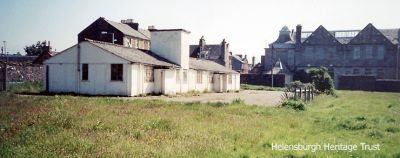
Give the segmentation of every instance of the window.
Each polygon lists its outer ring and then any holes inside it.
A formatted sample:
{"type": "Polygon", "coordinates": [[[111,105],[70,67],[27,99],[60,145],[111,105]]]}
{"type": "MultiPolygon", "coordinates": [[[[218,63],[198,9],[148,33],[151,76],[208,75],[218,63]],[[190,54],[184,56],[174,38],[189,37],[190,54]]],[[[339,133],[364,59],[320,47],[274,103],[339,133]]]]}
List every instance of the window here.
{"type": "Polygon", "coordinates": [[[371,75],[372,73],[371,69],[370,68],[366,68],[365,71],[365,75],[371,75]]]}
{"type": "Polygon", "coordinates": [[[187,70],[184,70],[183,73],[183,82],[186,83],[187,83],[187,70]]]}
{"type": "Polygon", "coordinates": [[[209,76],[209,83],[213,83],[213,73],[210,73],[209,76]]]}
{"type": "Polygon", "coordinates": [[[228,74],[228,83],[231,84],[232,84],[232,74],[228,74]]]}
{"type": "Polygon", "coordinates": [[[179,85],[180,81],[180,71],[178,69],[176,72],[176,83],[178,83],[179,85]]]}
{"type": "Polygon", "coordinates": [[[139,48],[139,40],[137,39],[135,40],[136,48],[139,48]]]}
{"type": "Polygon", "coordinates": [[[316,47],[315,54],[315,58],[318,59],[324,59],[324,54],[326,51],[324,48],[320,47],[316,47]]]}
{"type": "Polygon", "coordinates": [[[359,46],[355,46],[353,49],[353,59],[360,59],[360,54],[361,56],[360,51],[360,47],[359,46]]]}
{"type": "Polygon", "coordinates": [[[149,66],[145,66],[145,74],[146,72],[145,77],[145,81],[148,82],[153,82],[154,80],[154,78],[153,67],[149,66]]]}
{"type": "Polygon", "coordinates": [[[84,81],[87,81],[88,79],[88,64],[82,64],[82,79],[80,80],[84,81]]]}
{"type": "Polygon", "coordinates": [[[121,64],[111,64],[111,81],[123,81],[123,65],[121,64]]]}
{"type": "Polygon", "coordinates": [[[353,69],[353,74],[359,74],[359,69],[353,69]]]}
{"type": "Polygon", "coordinates": [[[366,46],[365,53],[366,51],[366,59],[371,59],[372,57],[372,53],[373,55],[372,51],[373,53],[373,47],[371,46],[366,46]]]}
{"type": "Polygon", "coordinates": [[[199,71],[198,69],[197,73],[196,78],[197,76],[197,80],[196,80],[198,84],[201,84],[202,82],[202,71],[199,71]]]}
{"type": "Polygon", "coordinates": [[[377,52],[378,50],[378,53],[377,58],[380,59],[384,59],[385,49],[385,47],[383,46],[378,46],[377,50],[378,48],[377,52]]]}

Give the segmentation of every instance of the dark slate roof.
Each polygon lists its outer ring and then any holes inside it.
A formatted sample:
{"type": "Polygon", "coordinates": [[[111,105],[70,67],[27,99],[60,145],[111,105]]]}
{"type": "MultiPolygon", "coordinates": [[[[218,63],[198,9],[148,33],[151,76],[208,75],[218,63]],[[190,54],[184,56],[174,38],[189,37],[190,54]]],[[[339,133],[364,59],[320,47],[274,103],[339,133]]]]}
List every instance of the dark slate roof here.
{"type": "MultiPolygon", "coordinates": [[[[220,58],[223,53],[221,47],[221,45],[206,45],[205,47],[209,52],[208,56],[209,58],[209,59],[213,60],[220,59],[220,58]]],[[[190,57],[198,58],[197,57],[199,56],[197,56],[199,52],[199,46],[197,45],[190,45],[190,57]]]]}
{"type": "Polygon", "coordinates": [[[202,70],[211,71],[221,73],[236,73],[238,72],[229,69],[215,62],[208,60],[201,59],[195,58],[190,58],[189,63],[189,68],[193,69],[202,70]]]}
{"type": "Polygon", "coordinates": [[[14,62],[30,62],[34,61],[37,57],[38,56],[28,56],[12,55],[1,55],[0,57],[0,61],[5,62],[5,61],[14,62]]]}
{"type": "Polygon", "coordinates": [[[141,63],[153,65],[166,66],[170,67],[175,66],[179,66],[171,62],[166,59],[159,56],[149,51],[143,51],[138,49],[125,47],[117,45],[109,44],[110,43],[100,42],[90,41],[88,42],[92,44],[109,52],[113,54],[129,61],[137,63],[141,63]]]}
{"type": "Polygon", "coordinates": [[[398,33],[400,29],[379,29],[380,32],[384,35],[394,44],[398,44],[399,43],[399,39],[398,35],[399,37],[398,33]]]}
{"type": "Polygon", "coordinates": [[[244,60],[240,57],[236,55],[232,55],[232,59],[234,59],[242,63],[244,63],[244,60]]]}
{"type": "Polygon", "coordinates": [[[116,22],[108,20],[105,21],[107,22],[114,27],[123,33],[123,34],[139,38],[147,40],[150,40],[150,37],[149,37],[144,34],[148,34],[143,31],[143,28],[141,32],[140,32],[134,29],[128,25],[126,24],[116,22]]]}
{"type": "MultiPolygon", "coordinates": [[[[394,44],[399,44],[399,35],[398,33],[400,29],[378,29],[380,32],[394,44]]],[[[353,37],[336,37],[336,38],[340,43],[344,44],[348,44],[355,36],[353,37]]],[[[334,37],[335,35],[334,33],[338,31],[329,31],[334,37]]],[[[301,41],[303,42],[308,38],[302,38],[301,41]]],[[[350,30],[353,31],[357,31],[361,32],[361,30],[350,30]]],[[[305,32],[311,32],[309,31],[302,31],[305,32]]],[[[292,38],[295,39],[295,37],[292,38]]]]}

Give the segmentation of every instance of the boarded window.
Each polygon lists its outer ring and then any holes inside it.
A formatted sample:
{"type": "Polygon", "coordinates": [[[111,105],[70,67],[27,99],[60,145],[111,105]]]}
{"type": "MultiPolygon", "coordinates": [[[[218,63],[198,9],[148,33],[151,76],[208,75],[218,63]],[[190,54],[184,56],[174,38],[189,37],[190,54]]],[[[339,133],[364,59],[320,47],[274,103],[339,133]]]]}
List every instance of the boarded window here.
{"type": "Polygon", "coordinates": [[[187,83],[187,70],[184,70],[183,73],[183,83],[187,83]]]}
{"type": "Polygon", "coordinates": [[[153,67],[149,66],[145,66],[145,74],[146,72],[145,77],[145,81],[148,82],[153,82],[154,80],[154,78],[153,67]]]}
{"type": "Polygon", "coordinates": [[[198,84],[201,84],[202,82],[202,71],[197,71],[196,80],[198,84]]]}
{"type": "Polygon", "coordinates": [[[353,50],[353,59],[360,59],[361,54],[360,47],[359,46],[355,46],[353,50]]]}
{"type": "Polygon", "coordinates": [[[209,83],[213,83],[213,73],[210,73],[209,76],[209,83]]]}
{"type": "Polygon", "coordinates": [[[176,83],[178,83],[179,85],[180,81],[180,71],[178,69],[176,72],[176,83]]]}
{"type": "Polygon", "coordinates": [[[366,51],[366,59],[372,59],[373,53],[373,47],[371,46],[366,46],[365,53],[366,51]]]}
{"type": "Polygon", "coordinates": [[[111,64],[111,81],[123,81],[123,64],[111,64]]]}
{"type": "Polygon", "coordinates": [[[88,68],[88,64],[82,64],[82,81],[87,81],[88,79],[88,72],[89,74],[88,70],[89,72],[88,68]]]}
{"type": "Polygon", "coordinates": [[[380,59],[384,59],[385,51],[385,46],[381,46],[383,45],[377,47],[379,48],[377,48],[378,50],[377,49],[378,53],[377,58],[380,59]]]}

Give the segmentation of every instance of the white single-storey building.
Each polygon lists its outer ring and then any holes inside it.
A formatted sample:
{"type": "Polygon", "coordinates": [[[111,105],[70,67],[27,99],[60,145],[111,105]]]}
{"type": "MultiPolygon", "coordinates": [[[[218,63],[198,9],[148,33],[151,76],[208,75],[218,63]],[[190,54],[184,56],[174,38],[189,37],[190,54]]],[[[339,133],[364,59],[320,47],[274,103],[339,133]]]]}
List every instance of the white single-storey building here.
{"type": "Polygon", "coordinates": [[[220,92],[235,91],[240,89],[240,74],[212,61],[193,58],[189,58],[189,36],[190,32],[182,29],[175,29],[171,30],[151,30],[151,46],[150,51],[130,48],[103,42],[93,41],[83,41],[57,54],[44,62],[46,78],[44,84],[48,92],[57,93],[73,93],[93,95],[110,95],[133,96],[144,94],[168,94],[185,93],[191,91],[198,91],[203,92],[207,91],[220,92]]]}

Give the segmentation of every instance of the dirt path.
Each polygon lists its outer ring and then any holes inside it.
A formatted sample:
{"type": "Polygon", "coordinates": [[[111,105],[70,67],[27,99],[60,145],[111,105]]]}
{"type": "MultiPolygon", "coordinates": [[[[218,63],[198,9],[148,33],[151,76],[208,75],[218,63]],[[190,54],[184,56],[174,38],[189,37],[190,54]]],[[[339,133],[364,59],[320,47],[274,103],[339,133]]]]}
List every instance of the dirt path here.
{"type": "Polygon", "coordinates": [[[280,104],[282,93],[284,92],[278,91],[263,91],[247,90],[243,90],[245,91],[241,91],[238,93],[210,93],[200,94],[200,96],[187,96],[189,97],[181,96],[176,97],[158,96],[136,97],[129,97],[129,99],[160,99],[169,101],[190,102],[224,102],[229,103],[238,98],[243,99],[246,104],[250,105],[267,106],[265,107],[276,106],[280,104]]]}

